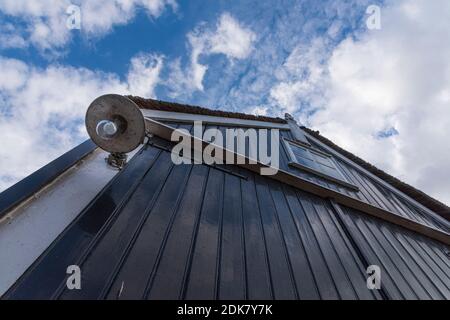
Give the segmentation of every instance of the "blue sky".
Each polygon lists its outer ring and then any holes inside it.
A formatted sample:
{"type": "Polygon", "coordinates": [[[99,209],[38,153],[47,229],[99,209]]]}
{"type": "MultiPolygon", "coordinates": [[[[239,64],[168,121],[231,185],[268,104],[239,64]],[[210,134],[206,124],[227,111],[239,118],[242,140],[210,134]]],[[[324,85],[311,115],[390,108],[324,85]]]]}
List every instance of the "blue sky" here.
{"type": "Polygon", "coordinates": [[[360,0],[348,1],[190,1],[168,0],[46,0],[38,1],[16,0],[0,0],[0,132],[4,138],[0,154],[0,190],[7,187],[87,138],[82,122],[86,108],[96,96],[109,92],[135,95],[242,112],[280,116],[289,111],[301,123],[320,131],[337,143],[387,171],[420,188],[445,202],[450,203],[450,150],[444,146],[450,130],[450,64],[449,60],[450,4],[444,0],[430,2],[425,0],[373,1],[360,0]],[[66,27],[67,9],[72,4],[81,9],[81,30],[71,30],[66,27]],[[367,7],[376,5],[380,12],[380,27],[372,30],[367,24],[372,15],[367,7]]]}
{"type": "MultiPolygon", "coordinates": [[[[89,33],[83,32],[83,3],[79,1],[71,1],[81,7],[81,29],[67,32],[69,39],[61,45],[56,44],[52,47],[43,49],[32,45],[25,48],[3,48],[2,54],[7,57],[17,58],[39,67],[44,68],[53,64],[59,64],[116,74],[122,81],[126,76],[130,65],[130,61],[137,53],[150,53],[164,56],[165,61],[180,59],[182,66],[189,64],[190,50],[187,35],[197,28],[213,29],[224,13],[229,15],[241,25],[253,31],[256,37],[253,44],[258,48],[272,48],[262,51],[256,50],[246,59],[235,59],[231,62],[222,54],[208,54],[200,57],[200,62],[208,66],[208,71],[205,76],[204,90],[191,92],[180,96],[171,94],[168,86],[158,85],[155,89],[155,94],[159,99],[211,105],[222,108],[242,108],[224,97],[228,91],[239,88],[244,83],[262,72],[267,75],[260,67],[261,62],[268,63],[268,73],[282,64],[296,46],[300,43],[306,46],[316,37],[324,37],[330,49],[350,34],[365,26],[365,10],[370,2],[362,0],[352,4],[337,3],[333,1],[188,1],[178,1],[176,7],[167,6],[156,16],[151,16],[143,5],[136,5],[132,18],[125,23],[111,23],[107,32],[89,33]],[[340,28],[333,37],[328,36],[327,32],[338,19],[340,28]]],[[[2,14],[2,24],[10,23],[19,28],[29,28],[28,18],[23,19],[14,15],[2,14]]],[[[167,68],[161,72],[161,77],[170,77],[170,70],[167,68]]],[[[267,102],[267,96],[251,102],[258,104],[267,102]]]]}

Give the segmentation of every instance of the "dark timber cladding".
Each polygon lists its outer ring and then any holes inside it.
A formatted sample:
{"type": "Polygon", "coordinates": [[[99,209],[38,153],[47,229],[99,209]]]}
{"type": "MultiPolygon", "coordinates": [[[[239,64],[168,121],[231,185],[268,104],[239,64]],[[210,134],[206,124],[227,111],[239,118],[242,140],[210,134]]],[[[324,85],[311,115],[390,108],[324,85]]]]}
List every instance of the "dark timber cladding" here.
{"type": "MultiPolygon", "coordinates": [[[[309,134],[346,157],[374,175],[378,177],[434,212],[440,215],[450,221],[450,208],[444,204],[421,191],[397,179],[363,160],[351,153],[341,148],[328,139],[320,135],[318,131],[314,131],[304,127],[300,127],[309,134]]],[[[262,116],[258,116],[234,112],[227,112],[219,110],[214,110],[200,107],[149,99],[133,96],[127,96],[132,100],[141,108],[154,110],[175,112],[214,116],[230,118],[251,120],[264,121],[275,123],[289,123],[284,119],[262,116]]],[[[297,131],[296,125],[291,126],[291,130],[297,131]]],[[[309,143],[302,138],[299,140],[309,143]]],[[[298,136],[303,136],[301,132],[298,136]]]]}
{"type": "Polygon", "coordinates": [[[168,143],[158,140],[159,147],[149,145],[143,148],[27,271],[2,298],[33,299],[128,299],[132,298],[157,299],[319,299],[450,298],[449,260],[444,253],[449,248],[416,234],[304,192],[266,177],[256,175],[242,168],[233,167],[233,172],[205,165],[172,165],[168,143]],[[365,269],[369,263],[382,266],[382,290],[367,290],[365,269]],[[66,290],[66,267],[72,264],[79,265],[82,271],[82,290],[66,290]]]}

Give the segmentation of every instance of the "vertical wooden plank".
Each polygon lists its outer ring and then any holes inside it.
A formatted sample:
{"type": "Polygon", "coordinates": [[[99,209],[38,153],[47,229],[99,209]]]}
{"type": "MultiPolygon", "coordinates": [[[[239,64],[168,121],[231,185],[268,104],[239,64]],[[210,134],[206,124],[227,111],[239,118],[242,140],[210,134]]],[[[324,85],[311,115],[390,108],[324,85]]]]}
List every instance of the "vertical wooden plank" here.
{"type": "Polygon", "coordinates": [[[328,214],[325,208],[326,204],[323,200],[306,194],[307,193],[301,193],[304,198],[311,204],[311,209],[306,216],[309,222],[317,240],[327,266],[340,297],[343,299],[356,299],[356,294],[347,274],[336,252],[336,242],[332,243],[323,225],[323,221],[318,217],[328,214]]]}
{"type": "Polygon", "coordinates": [[[234,176],[226,173],[225,177],[224,202],[222,226],[221,257],[219,291],[219,299],[246,299],[245,258],[245,252],[243,235],[242,206],[240,184],[240,178],[234,176]]]}
{"type": "Polygon", "coordinates": [[[369,290],[367,287],[367,278],[366,269],[368,265],[364,252],[361,252],[350,233],[337,215],[336,211],[332,204],[329,202],[327,209],[328,215],[318,215],[324,221],[323,224],[333,243],[337,242],[336,247],[339,247],[339,256],[347,272],[359,299],[364,300],[369,300],[373,299],[382,300],[383,297],[378,290],[369,290]]]}
{"type": "Polygon", "coordinates": [[[448,266],[432,252],[431,252],[430,248],[423,245],[423,240],[419,238],[421,237],[415,238],[408,237],[404,236],[420,255],[424,257],[433,268],[434,271],[442,280],[443,278],[448,287],[450,287],[450,274],[448,266]]]}
{"type": "Polygon", "coordinates": [[[243,210],[244,232],[246,259],[247,289],[248,299],[254,300],[263,299],[273,299],[271,283],[270,272],[264,237],[261,224],[259,208],[257,200],[253,174],[246,171],[249,180],[241,180],[242,204],[243,210]]]}
{"type": "Polygon", "coordinates": [[[355,222],[361,219],[360,215],[342,206],[342,214],[338,213],[344,223],[356,242],[364,252],[368,259],[369,265],[378,265],[380,268],[383,275],[383,279],[381,284],[382,288],[391,299],[405,299],[406,297],[401,289],[397,285],[397,278],[388,271],[391,266],[387,266],[383,263],[384,259],[379,257],[376,243],[371,243],[365,236],[363,232],[357,227],[361,222],[355,222]]]}
{"type": "Polygon", "coordinates": [[[95,299],[100,298],[102,291],[112,277],[114,277],[120,262],[134,236],[149,213],[147,207],[152,205],[156,199],[170,171],[172,165],[168,157],[168,153],[162,153],[156,162],[148,172],[114,222],[108,230],[106,230],[103,236],[91,250],[85,261],[81,265],[83,286],[81,290],[71,290],[65,289],[59,298],[66,299],[95,299]]]}
{"type": "Polygon", "coordinates": [[[219,246],[219,234],[223,202],[224,173],[218,170],[210,169],[210,173],[205,194],[200,221],[196,237],[194,250],[186,284],[185,299],[215,299],[217,291],[216,285],[217,269],[217,263],[220,258],[218,250],[219,246]]]}
{"type": "MultiPolygon", "coordinates": [[[[404,290],[410,290],[414,292],[414,296],[420,299],[430,299],[431,297],[417,280],[416,275],[411,272],[409,265],[405,263],[394,249],[393,247],[393,243],[387,241],[383,234],[379,230],[379,226],[377,226],[377,222],[375,219],[371,219],[371,221],[365,221],[366,230],[368,230],[369,239],[376,239],[378,243],[380,255],[386,254],[386,256],[392,263],[399,272],[398,274],[402,277],[408,286],[404,290]]],[[[388,272],[395,273],[394,269],[390,267],[388,272]]],[[[396,276],[396,281],[402,283],[396,276]]]]}
{"type": "Polygon", "coordinates": [[[174,213],[177,209],[180,201],[184,192],[191,165],[179,165],[174,166],[155,202],[151,208],[147,218],[143,224],[126,259],[120,269],[111,288],[110,293],[118,293],[116,298],[123,299],[129,299],[144,298],[148,282],[160,255],[160,249],[163,247],[169,231],[174,213]]]}
{"type": "Polygon", "coordinates": [[[366,285],[366,273],[360,269],[365,266],[357,255],[352,253],[348,248],[345,239],[347,235],[337,229],[335,222],[331,218],[332,212],[328,203],[321,199],[312,196],[308,196],[315,210],[308,215],[311,225],[315,232],[331,274],[342,299],[373,299],[374,297],[366,285]]]}
{"type": "Polygon", "coordinates": [[[285,242],[287,248],[298,293],[300,299],[319,299],[320,296],[315,283],[313,274],[307,258],[307,256],[294,222],[292,215],[281,187],[278,183],[269,183],[272,198],[275,206],[285,242]]]}
{"type": "Polygon", "coordinates": [[[436,285],[437,281],[430,281],[430,278],[424,270],[424,264],[418,258],[414,258],[401,243],[393,234],[397,232],[390,229],[395,229],[382,223],[377,224],[381,233],[385,236],[387,240],[399,256],[401,258],[411,271],[412,275],[416,277],[423,287],[433,299],[440,299],[445,298],[445,294],[442,292],[440,287],[436,285]]]}
{"type": "Polygon", "coordinates": [[[306,216],[309,212],[313,210],[307,199],[299,196],[294,189],[284,186],[284,190],[288,204],[293,214],[294,221],[307,255],[321,299],[338,299],[339,297],[337,290],[328,270],[316,238],[308,220],[306,216]]]}
{"type": "Polygon", "coordinates": [[[183,287],[183,279],[187,268],[189,255],[195,235],[197,225],[199,220],[200,212],[206,188],[206,184],[209,170],[207,166],[199,165],[194,165],[182,199],[167,240],[166,245],[162,253],[161,259],[150,287],[148,299],[177,299],[181,298],[183,287]]]}
{"type": "Polygon", "coordinates": [[[130,196],[152,164],[159,151],[152,148],[140,150],[119,175],[114,178],[79,216],[73,223],[68,226],[54,242],[3,297],[11,299],[49,299],[55,294],[59,287],[64,285],[67,276],[66,269],[69,265],[77,264],[79,260],[88,248],[92,241],[111,220],[119,213],[121,208],[128,200],[130,196]]]}
{"type": "Polygon", "coordinates": [[[446,298],[447,300],[450,299],[450,282],[445,278],[445,274],[438,272],[441,270],[437,270],[435,264],[434,266],[427,256],[425,256],[410,243],[411,238],[407,236],[400,232],[393,232],[393,236],[397,239],[402,246],[414,260],[424,271],[427,276],[439,290],[446,298]]]}
{"type": "Polygon", "coordinates": [[[287,254],[286,247],[284,243],[276,216],[276,212],[267,185],[260,176],[255,177],[256,191],[258,199],[266,246],[271,273],[273,291],[275,299],[297,299],[297,294],[293,279],[292,270],[287,254]]]}

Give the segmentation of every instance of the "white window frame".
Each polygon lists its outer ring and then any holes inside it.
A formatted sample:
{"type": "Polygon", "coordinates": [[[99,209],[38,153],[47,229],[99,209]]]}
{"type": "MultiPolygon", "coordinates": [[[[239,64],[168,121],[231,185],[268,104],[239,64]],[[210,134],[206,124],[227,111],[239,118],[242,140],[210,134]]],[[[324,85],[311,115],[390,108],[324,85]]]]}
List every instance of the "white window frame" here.
{"type": "Polygon", "coordinates": [[[290,159],[288,165],[297,168],[314,174],[320,177],[333,182],[354,190],[359,192],[359,188],[350,182],[345,175],[340,169],[332,155],[312,147],[301,142],[285,138],[282,139],[284,143],[290,159]],[[290,144],[293,144],[307,150],[308,152],[317,154],[320,156],[328,158],[336,171],[340,174],[341,179],[337,178],[315,169],[304,165],[299,162],[296,157],[292,149],[290,144]]]}

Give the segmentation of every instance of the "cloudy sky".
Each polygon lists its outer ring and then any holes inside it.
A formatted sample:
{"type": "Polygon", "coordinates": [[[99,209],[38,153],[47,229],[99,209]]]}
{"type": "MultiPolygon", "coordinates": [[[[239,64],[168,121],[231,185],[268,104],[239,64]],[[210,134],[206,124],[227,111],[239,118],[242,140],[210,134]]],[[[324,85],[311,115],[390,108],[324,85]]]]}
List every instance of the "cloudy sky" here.
{"type": "Polygon", "coordinates": [[[340,1],[265,1],[95,0],[0,0],[0,190],[5,189],[87,138],[83,122],[86,108],[95,97],[105,93],[130,94],[227,110],[276,116],[289,112],[302,124],[318,130],[336,143],[381,168],[450,205],[450,0],[340,1]],[[373,5],[380,7],[380,20],[374,21],[373,5]]]}

